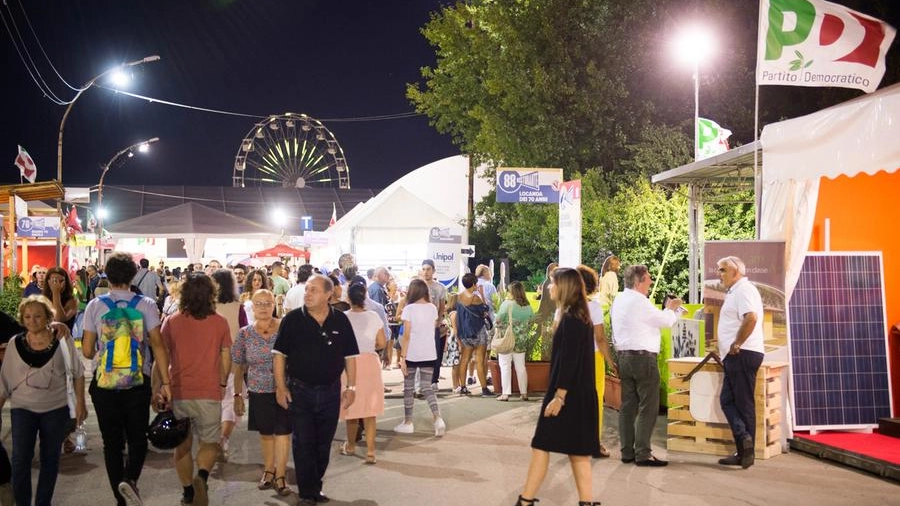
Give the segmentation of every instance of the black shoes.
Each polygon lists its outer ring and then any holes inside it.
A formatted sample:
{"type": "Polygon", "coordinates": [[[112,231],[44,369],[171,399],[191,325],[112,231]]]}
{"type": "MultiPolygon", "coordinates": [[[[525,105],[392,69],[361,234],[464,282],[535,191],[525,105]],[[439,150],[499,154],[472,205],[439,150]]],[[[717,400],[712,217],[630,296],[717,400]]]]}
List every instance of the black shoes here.
{"type": "Polygon", "coordinates": [[[730,466],[741,466],[741,457],[739,453],[735,452],[734,454],[728,457],[722,458],[717,462],[721,465],[730,466]]]}
{"type": "Polygon", "coordinates": [[[635,461],[635,465],[641,467],[663,467],[668,465],[668,461],[658,459],[654,456],[651,455],[648,459],[637,461],[635,461]]]}
{"type": "Polygon", "coordinates": [[[753,465],[755,458],[753,440],[751,437],[747,436],[741,440],[741,448],[742,450],[740,460],[740,464],[743,469],[746,469],[753,465]]]}

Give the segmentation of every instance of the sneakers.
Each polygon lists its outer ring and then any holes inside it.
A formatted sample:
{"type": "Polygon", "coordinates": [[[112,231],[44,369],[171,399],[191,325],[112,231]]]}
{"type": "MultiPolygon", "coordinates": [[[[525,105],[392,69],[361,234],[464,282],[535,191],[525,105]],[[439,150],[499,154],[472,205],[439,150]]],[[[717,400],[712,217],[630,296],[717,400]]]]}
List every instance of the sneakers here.
{"type": "Polygon", "coordinates": [[[462,393],[463,386],[458,386],[453,389],[453,393],[460,394],[462,393]]]}
{"type": "Polygon", "coordinates": [[[484,387],[486,388],[483,388],[481,393],[481,397],[493,397],[495,396],[494,392],[489,389],[490,388],[484,387]]]}
{"type": "Polygon", "coordinates": [[[435,436],[440,437],[444,435],[446,430],[446,425],[442,418],[438,418],[434,423],[435,436]]]}
{"type": "Polygon", "coordinates": [[[432,383],[432,388],[434,393],[438,393],[439,391],[439,384],[435,382],[436,383],[432,383]]]}
{"type": "Polygon", "coordinates": [[[414,427],[412,423],[403,422],[399,424],[393,428],[394,432],[402,434],[412,434],[414,431],[414,427]]]}
{"type": "Polygon", "coordinates": [[[458,387],[460,388],[459,395],[463,396],[467,396],[470,395],[470,392],[467,387],[463,386],[464,387],[458,387]]]}
{"type": "Polygon", "coordinates": [[[466,385],[469,386],[473,385],[476,383],[476,379],[473,377],[468,377],[466,381],[466,385]]]}
{"type": "Polygon", "coordinates": [[[134,481],[130,480],[119,482],[118,488],[117,486],[119,492],[125,500],[126,506],[142,506],[143,503],[139,495],[139,492],[134,481]]]}
{"type": "Polygon", "coordinates": [[[192,484],[194,489],[194,493],[193,506],[208,506],[209,502],[208,493],[208,483],[198,475],[194,477],[192,484]]]}

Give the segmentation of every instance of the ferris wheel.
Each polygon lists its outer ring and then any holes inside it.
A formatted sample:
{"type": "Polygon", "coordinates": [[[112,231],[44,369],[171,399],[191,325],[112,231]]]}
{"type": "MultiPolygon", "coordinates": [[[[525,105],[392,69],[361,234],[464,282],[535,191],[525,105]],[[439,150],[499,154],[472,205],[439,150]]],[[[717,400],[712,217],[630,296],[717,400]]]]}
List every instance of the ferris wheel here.
{"type": "Polygon", "coordinates": [[[343,150],[334,136],[321,122],[304,114],[288,113],[281,115],[272,115],[254,125],[241,142],[234,162],[233,187],[262,186],[279,186],[287,188],[321,187],[350,189],[349,169],[343,150]]]}

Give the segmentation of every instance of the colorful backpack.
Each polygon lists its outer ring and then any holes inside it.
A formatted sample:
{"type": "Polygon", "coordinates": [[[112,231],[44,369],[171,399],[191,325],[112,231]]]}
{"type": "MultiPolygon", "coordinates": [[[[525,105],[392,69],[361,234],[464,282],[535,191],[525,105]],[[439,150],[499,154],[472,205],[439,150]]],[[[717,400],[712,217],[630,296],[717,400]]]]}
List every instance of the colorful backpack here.
{"type": "Polygon", "coordinates": [[[127,301],[113,301],[109,294],[98,297],[109,309],[101,318],[101,324],[98,330],[99,350],[96,378],[98,387],[117,391],[143,385],[143,374],[142,369],[143,361],[142,346],[144,335],[143,315],[136,307],[144,297],[135,294],[125,307],[118,305],[127,301]]]}

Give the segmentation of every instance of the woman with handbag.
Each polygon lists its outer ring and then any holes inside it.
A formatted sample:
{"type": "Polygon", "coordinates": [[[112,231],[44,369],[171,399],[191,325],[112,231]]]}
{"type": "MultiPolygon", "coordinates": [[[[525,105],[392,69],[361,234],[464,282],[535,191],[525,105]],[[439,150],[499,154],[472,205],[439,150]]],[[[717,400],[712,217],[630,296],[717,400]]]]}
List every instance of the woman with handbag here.
{"type": "Polygon", "coordinates": [[[477,278],[473,273],[468,273],[463,276],[462,281],[464,290],[460,292],[456,308],[457,316],[457,330],[459,339],[462,346],[459,373],[459,379],[461,386],[461,395],[468,395],[469,391],[466,385],[466,373],[468,364],[474,353],[477,374],[481,389],[481,397],[493,397],[494,393],[488,388],[485,367],[485,357],[489,340],[489,335],[486,327],[490,317],[488,307],[477,288],[477,278]]]}
{"type": "Polygon", "coordinates": [[[50,324],[53,319],[53,306],[45,296],[33,295],[24,299],[19,306],[19,321],[27,330],[17,335],[9,342],[0,372],[0,408],[8,399],[11,404],[12,486],[16,504],[32,505],[31,469],[36,441],[39,435],[40,468],[34,502],[36,506],[50,506],[59,470],[61,447],[70,417],[80,424],[87,416],[84,393],[84,373],[81,361],[75,358],[73,339],[59,339],[50,324]]]}
{"type": "Polygon", "coordinates": [[[510,332],[513,338],[512,348],[507,350],[494,348],[497,350],[501,376],[502,394],[496,399],[500,401],[508,401],[512,391],[511,371],[514,363],[522,401],[527,401],[527,373],[525,367],[525,353],[530,327],[534,313],[526,297],[525,291],[521,282],[515,281],[510,284],[507,297],[498,310],[495,331],[497,335],[507,340],[510,332]]]}

